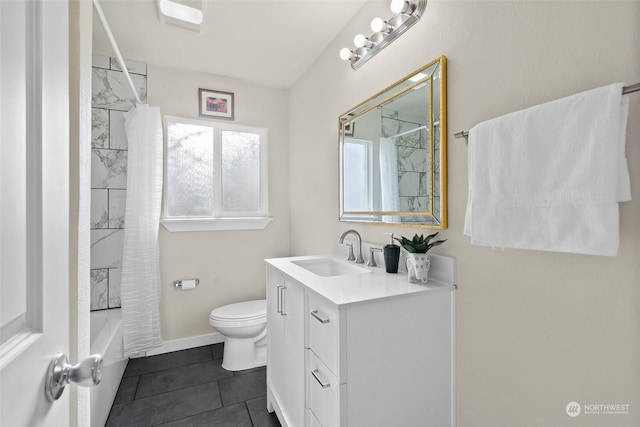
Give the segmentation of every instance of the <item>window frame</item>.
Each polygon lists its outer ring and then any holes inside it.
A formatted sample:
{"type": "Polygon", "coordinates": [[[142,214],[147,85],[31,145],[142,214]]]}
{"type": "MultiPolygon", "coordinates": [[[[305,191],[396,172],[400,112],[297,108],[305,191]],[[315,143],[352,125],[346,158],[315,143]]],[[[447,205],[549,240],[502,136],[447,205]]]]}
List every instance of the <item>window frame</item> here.
{"type": "MultiPolygon", "coordinates": [[[[374,173],[373,169],[374,159],[373,160],[374,152],[374,144],[372,140],[349,137],[345,137],[343,144],[352,144],[366,147],[365,148],[366,154],[366,181],[367,185],[366,196],[366,203],[367,205],[366,210],[373,210],[374,200],[374,173]]],[[[343,176],[343,180],[345,179],[344,174],[344,169],[341,172],[343,176]]],[[[343,196],[342,204],[345,205],[344,194],[343,196]]],[[[344,182],[340,185],[344,188],[344,182]]]]}
{"type": "Polygon", "coordinates": [[[264,229],[272,219],[268,214],[268,128],[234,124],[223,122],[164,115],[164,155],[163,167],[164,177],[162,210],[160,222],[164,228],[171,232],[264,229]],[[169,136],[168,131],[170,123],[176,123],[208,127],[212,128],[214,136],[212,141],[214,154],[213,163],[215,196],[214,201],[213,212],[211,216],[169,216],[167,209],[168,186],[166,182],[168,175],[168,148],[169,136]],[[260,206],[257,212],[231,212],[222,210],[222,134],[225,131],[254,133],[260,135],[260,206]]]}

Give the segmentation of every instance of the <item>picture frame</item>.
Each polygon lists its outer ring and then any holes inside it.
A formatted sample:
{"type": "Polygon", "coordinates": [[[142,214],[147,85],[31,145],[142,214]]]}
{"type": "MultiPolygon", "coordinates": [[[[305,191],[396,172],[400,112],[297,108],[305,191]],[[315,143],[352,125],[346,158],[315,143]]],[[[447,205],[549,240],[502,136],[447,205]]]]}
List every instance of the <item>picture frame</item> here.
{"type": "Polygon", "coordinates": [[[199,88],[198,94],[199,102],[199,113],[200,117],[218,118],[233,120],[234,118],[234,93],[228,92],[199,88]]]}
{"type": "Polygon", "coordinates": [[[355,130],[355,123],[354,121],[350,121],[346,123],[344,123],[344,132],[345,136],[354,136],[355,130]]]}

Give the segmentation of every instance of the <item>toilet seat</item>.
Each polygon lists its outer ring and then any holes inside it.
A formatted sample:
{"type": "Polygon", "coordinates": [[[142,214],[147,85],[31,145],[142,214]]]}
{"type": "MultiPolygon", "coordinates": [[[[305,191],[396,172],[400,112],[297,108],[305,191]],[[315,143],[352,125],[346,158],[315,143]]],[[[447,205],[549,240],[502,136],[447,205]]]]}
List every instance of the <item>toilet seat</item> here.
{"type": "Polygon", "coordinates": [[[227,326],[244,325],[248,326],[265,322],[266,316],[266,300],[256,300],[252,301],[247,301],[228,305],[212,310],[209,319],[209,323],[213,325],[214,323],[227,326]]]}

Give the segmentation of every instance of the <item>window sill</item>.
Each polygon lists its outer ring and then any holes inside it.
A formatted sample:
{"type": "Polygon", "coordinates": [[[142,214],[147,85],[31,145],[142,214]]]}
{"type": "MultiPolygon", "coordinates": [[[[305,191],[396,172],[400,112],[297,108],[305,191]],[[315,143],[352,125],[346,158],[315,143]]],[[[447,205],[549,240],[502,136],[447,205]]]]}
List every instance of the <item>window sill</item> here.
{"type": "Polygon", "coordinates": [[[160,220],[161,225],[170,232],[181,232],[231,230],[249,230],[264,229],[273,219],[269,217],[230,217],[228,218],[192,218],[170,219],[164,218],[160,220]]]}

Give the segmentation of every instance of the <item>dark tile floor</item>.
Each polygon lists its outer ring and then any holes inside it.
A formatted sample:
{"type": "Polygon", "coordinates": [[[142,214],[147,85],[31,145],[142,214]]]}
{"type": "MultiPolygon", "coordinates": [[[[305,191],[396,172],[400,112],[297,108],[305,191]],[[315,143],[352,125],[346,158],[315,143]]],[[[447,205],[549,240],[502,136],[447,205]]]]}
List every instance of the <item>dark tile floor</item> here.
{"type": "Polygon", "coordinates": [[[134,426],[153,426],[192,427],[201,426],[240,427],[280,427],[276,414],[269,414],[266,409],[266,368],[257,368],[244,371],[231,372],[221,368],[223,344],[211,345],[154,356],[130,360],[124,374],[107,422],[107,427],[134,426]]]}

